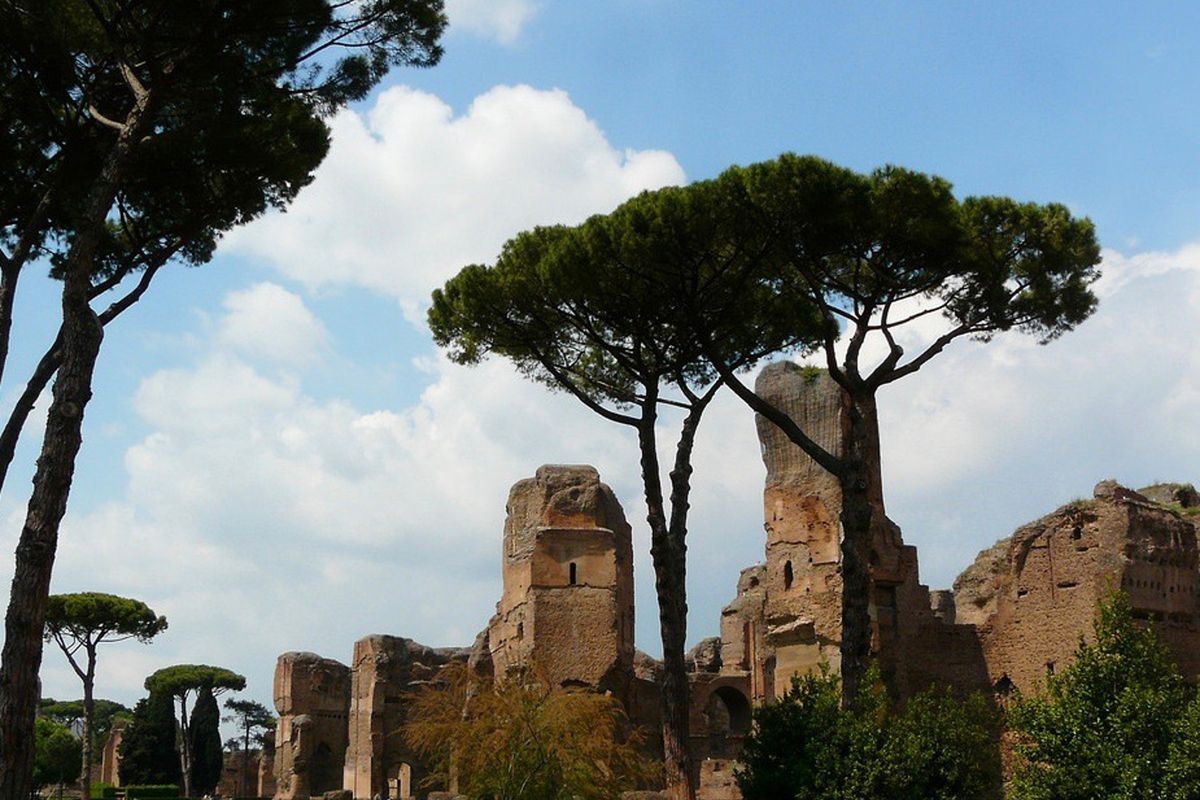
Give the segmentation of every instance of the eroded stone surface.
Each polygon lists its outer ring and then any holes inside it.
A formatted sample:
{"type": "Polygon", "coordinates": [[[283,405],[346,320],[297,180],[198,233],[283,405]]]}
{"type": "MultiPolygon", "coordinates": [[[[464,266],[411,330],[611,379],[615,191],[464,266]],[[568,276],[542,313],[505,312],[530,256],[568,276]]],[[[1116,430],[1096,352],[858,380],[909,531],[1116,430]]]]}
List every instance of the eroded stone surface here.
{"type": "Polygon", "coordinates": [[[402,637],[372,635],[356,641],[351,670],[348,745],[346,752],[343,786],[358,798],[410,798],[427,774],[420,757],[409,749],[403,735],[403,726],[408,720],[409,695],[430,684],[444,667],[452,661],[467,662],[471,655],[471,649],[432,648],[402,637]]]}
{"type": "Polygon", "coordinates": [[[123,738],[124,730],[128,724],[128,720],[118,718],[114,721],[101,753],[101,767],[97,780],[119,787],[121,785],[119,775],[119,749],[123,738]]]}
{"type": "Polygon", "coordinates": [[[615,496],[591,466],[549,465],[538,468],[535,477],[517,482],[509,493],[503,541],[503,593],[488,631],[488,645],[497,680],[526,673],[555,686],[584,686],[622,692],[633,665],[633,569],[631,529],[615,496]]]}
{"type": "Polygon", "coordinates": [[[961,619],[964,606],[972,608],[972,621],[979,626],[985,656],[993,683],[1006,676],[1017,688],[1028,690],[1048,672],[1069,662],[1081,636],[1089,636],[1098,603],[1113,589],[1122,588],[1129,596],[1136,617],[1153,621],[1187,677],[1200,675],[1200,575],[1197,571],[1197,535],[1193,520],[1111,480],[1097,484],[1091,500],[1074,501],[1023,527],[978,558],[955,584],[961,619]]]}
{"type": "Polygon", "coordinates": [[[351,674],[347,665],[309,652],[292,652],[281,655],[277,662],[274,683],[274,702],[279,718],[276,734],[276,797],[280,800],[309,797],[342,787],[342,771],[347,745],[351,674]]]}

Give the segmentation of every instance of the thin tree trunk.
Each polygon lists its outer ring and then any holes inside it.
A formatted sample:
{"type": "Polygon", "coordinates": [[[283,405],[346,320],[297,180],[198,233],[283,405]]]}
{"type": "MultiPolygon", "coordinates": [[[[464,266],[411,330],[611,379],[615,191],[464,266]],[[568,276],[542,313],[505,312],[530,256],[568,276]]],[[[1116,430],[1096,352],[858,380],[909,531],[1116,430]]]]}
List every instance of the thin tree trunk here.
{"type": "Polygon", "coordinates": [[[33,721],[38,698],[38,673],[42,658],[42,634],[60,523],[65,512],[81,438],[83,412],[91,396],[91,384],[103,332],[87,301],[87,274],[78,269],[67,275],[63,293],[63,358],[55,384],[32,494],[16,553],[16,567],[12,581],[0,677],[0,800],[27,800],[31,790],[33,721]]]}
{"type": "MultiPolygon", "coordinates": [[[[5,484],[8,471],[15,456],[15,451],[24,427],[37,401],[58,368],[61,358],[61,332],[38,363],[25,388],[17,400],[4,427],[0,433],[0,493],[5,484]]],[[[154,276],[167,259],[147,265],[137,285],[126,295],[110,305],[99,317],[100,323],[106,325],[137,302],[148,288],[154,276]]]]}
{"type": "Polygon", "coordinates": [[[17,283],[19,277],[21,264],[15,261],[7,263],[0,273],[0,379],[2,379],[7,360],[9,349],[12,321],[12,316],[17,283]]]}
{"type": "Polygon", "coordinates": [[[181,720],[177,740],[177,748],[180,759],[181,773],[183,784],[183,797],[192,798],[192,792],[190,746],[190,739],[186,706],[186,694],[180,696],[181,704],[181,720]]]}
{"type": "Polygon", "coordinates": [[[680,542],[675,542],[668,528],[663,499],[654,427],[653,399],[648,399],[649,408],[638,428],[642,475],[652,540],[651,554],[654,567],[664,662],[661,702],[666,793],[669,800],[694,800],[689,748],[688,687],[684,650],[686,639],[686,558],[680,542]]]}
{"type": "Polygon", "coordinates": [[[92,733],[94,717],[94,683],[96,654],[93,646],[89,646],[87,654],[88,658],[88,666],[84,683],[82,745],[81,800],[89,800],[92,780],[92,733]]]}
{"type": "Polygon", "coordinates": [[[66,259],[62,296],[62,359],[54,385],[44,438],[26,518],[16,551],[16,561],[5,624],[5,639],[0,662],[0,800],[28,800],[32,790],[34,717],[39,695],[38,675],[43,653],[43,629],[59,528],[68,501],[76,459],[81,444],[84,410],[92,395],[92,381],[104,331],[89,302],[94,257],[126,165],[148,117],[149,93],[141,92],[91,190],[66,259]]]}

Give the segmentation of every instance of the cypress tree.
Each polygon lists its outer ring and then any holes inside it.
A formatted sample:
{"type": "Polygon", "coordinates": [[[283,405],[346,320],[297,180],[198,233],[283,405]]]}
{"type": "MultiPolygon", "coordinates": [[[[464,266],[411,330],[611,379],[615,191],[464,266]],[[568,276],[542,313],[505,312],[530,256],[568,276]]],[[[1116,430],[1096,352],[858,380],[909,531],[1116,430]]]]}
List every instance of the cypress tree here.
{"type": "Polygon", "coordinates": [[[169,693],[153,692],[148,697],[141,700],[136,704],[131,722],[124,732],[120,748],[119,776],[123,785],[140,784],[178,784],[180,780],[180,770],[176,747],[176,722],[174,712],[173,698],[169,693]]]}
{"type": "Polygon", "coordinates": [[[223,751],[219,728],[220,720],[220,711],[210,683],[206,683],[200,687],[192,714],[190,728],[190,740],[193,786],[193,792],[198,796],[210,795],[214,792],[221,778],[223,767],[223,751]]]}

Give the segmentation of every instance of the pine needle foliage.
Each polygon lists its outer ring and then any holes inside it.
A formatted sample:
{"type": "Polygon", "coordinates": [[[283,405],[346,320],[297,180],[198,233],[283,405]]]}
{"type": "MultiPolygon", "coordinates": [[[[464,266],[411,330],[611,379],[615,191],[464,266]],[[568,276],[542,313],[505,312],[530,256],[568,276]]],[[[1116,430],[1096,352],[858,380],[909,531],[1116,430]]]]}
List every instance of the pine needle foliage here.
{"type": "Polygon", "coordinates": [[[457,779],[459,792],[472,800],[610,800],[624,791],[644,786],[656,777],[656,766],[644,758],[640,750],[641,738],[631,728],[620,704],[611,696],[580,690],[555,690],[537,682],[510,680],[499,686],[473,678],[464,666],[449,667],[438,682],[415,694],[409,720],[402,732],[410,746],[425,758],[431,767],[430,784],[448,785],[452,773],[457,779]]]}

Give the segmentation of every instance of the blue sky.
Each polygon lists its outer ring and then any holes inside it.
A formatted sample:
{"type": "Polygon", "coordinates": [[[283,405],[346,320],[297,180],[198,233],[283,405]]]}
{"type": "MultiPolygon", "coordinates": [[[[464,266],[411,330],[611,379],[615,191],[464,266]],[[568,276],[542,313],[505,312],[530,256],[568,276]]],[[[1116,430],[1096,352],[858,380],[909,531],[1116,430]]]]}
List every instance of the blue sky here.
{"type": "MultiPolygon", "coordinates": [[[[100,590],[144,598],[172,622],[154,646],[120,645],[103,654],[98,693],[132,703],[147,672],[178,661],[220,663],[248,674],[248,695],[268,703],[275,655],[299,648],[348,661],[354,639],[374,632],[405,635],[433,645],[469,644],[499,597],[499,546],[507,488],[546,461],[593,462],[618,493],[636,530],[639,647],[659,651],[633,442],[571,401],[524,382],[501,362],[466,370],[441,360],[420,320],[428,293],[467,262],[490,260],[506,237],[531,224],[578,221],[646,188],[715,176],[724,167],[792,151],[814,153],[864,171],[889,162],[940,174],[964,193],[1064,202],[1095,221],[1106,249],[1101,309],[1082,329],[1043,349],[1014,335],[984,346],[964,342],[881,398],[888,510],[920,550],[923,580],[944,587],[984,546],[1112,476],[1130,484],[1200,478],[1200,361],[1191,344],[1200,333],[1199,7],[1189,3],[863,3],[455,0],[443,64],[431,70],[395,72],[368,100],[335,119],[331,157],[288,215],[268,217],[232,234],[209,266],[166,271],[143,302],[108,330],[53,587],[54,591],[100,590]]],[[[762,557],[761,467],[750,414],[726,397],[716,404],[698,442],[690,576],[691,640],[714,634],[740,568],[762,557]]],[[[0,401],[8,405],[55,328],[56,286],[31,277],[19,296],[14,354],[0,401]]],[[[8,551],[14,546],[40,431],[31,426],[0,506],[8,551]]],[[[62,656],[48,649],[43,674],[47,695],[80,694],[62,656]]]]}

